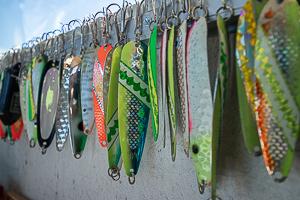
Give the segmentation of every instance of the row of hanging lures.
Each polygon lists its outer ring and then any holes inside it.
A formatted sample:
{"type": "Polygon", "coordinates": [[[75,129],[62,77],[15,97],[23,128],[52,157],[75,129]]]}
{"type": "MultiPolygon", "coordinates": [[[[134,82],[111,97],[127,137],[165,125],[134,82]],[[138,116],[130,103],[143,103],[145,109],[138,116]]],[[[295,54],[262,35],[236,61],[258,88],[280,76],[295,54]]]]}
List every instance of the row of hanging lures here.
{"type": "MultiPolygon", "coordinates": [[[[175,34],[175,25],[170,23],[170,18],[177,18],[182,12],[186,12],[184,1],[181,10],[176,16],[173,3],[172,14],[165,21],[159,19],[150,23],[158,22],[152,31],[149,42],[149,47],[139,41],[140,33],[140,9],[141,3],[137,3],[136,41],[129,42],[123,46],[125,37],[120,37],[119,46],[113,48],[107,43],[99,48],[95,43],[85,53],[75,57],[72,53],[65,58],[63,64],[60,91],[57,82],[59,75],[52,66],[59,66],[57,60],[45,65],[46,61],[43,56],[34,59],[23,73],[28,80],[24,80],[21,98],[25,96],[25,113],[24,117],[31,146],[37,139],[44,151],[50,144],[54,136],[55,128],[47,128],[47,124],[38,118],[42,116],[56,121],[57,139],[57,149],[61,151],[69,131],[73,152],[76,158],[80,157],[84,148],[86,138],[96,123],[100,144],[108,149],[109,165],[109,174],[114,180],[119,180],[121,164],[121,151],[125,170],[130,182],[134,183],[143,151],[150,111],[152,116],[154,141],[158,139],[158,133],[165,133],[170,130],[172,160],[175,160],[177,131],[183,133],[185,151],[187,155],[191,147],[197,173],[201,194],[208,184],[212,183],[212,198],[216,198],[216,166],[219,141],[226,99],[229,64],[229,46],[224,22],[221,16],[217,15],[217,20],[220,42],[220,64],[213,94],[212,95],[207,60],[207,32],[206,21],[207,9],[201,4],[188,12],[188,18],[178,25],[178,30],[175,34]],[[49,95],[57,98],[57,118],[53,113],[55,106],[41,114],[44,105],[49,106],[46,96],[49,87],[55,87],[49,95]],[[160,67],[156,67],[156,39],[158,31],[162,31],[160,67]],[[31,76],[36,69],[40,75],[41,85],[34,101],[34,87],[38,87],[39,80],[33,84],[34,78],[39,76],[31,76]],[[196,8],[204,9],[206,14],[200,18],[191,17],[196,8]],[[41,138],[41,130],[52,130],[48,140],[41,138]],[[188,32],[187,22],[194,20],[188,32]],[[180,116],[175,116],[175,108],[180,110],[180,116]],[[176,106],[175,96],[180,96],[176,106]],[[47,84],[47,78],[52,80],[51,84],[47,84]],[[167,28],[162,28],[163,21],[167,28]],[[174,85],[179,85],[178,92],[174,85]]],[[[246,145],[250,153],[257,155],[263,154],[269,174],[276,181],[283,181],[288,175],[293,158],[298,132],[299,103],[297,93],[297,63],[299,44],[296,33],[299,33],[299,6],[295,0],[278,1],[274,0],[264,1],[249,0],[244,7],[239,20],[236,45],[237,67],[237,84],[242,127],[246,145]]],[[[223,5],[218,9],[217,14],[222,9],[232,11],[223,0],[223,5]]],[[[153,8],[155,20],[157,14],[153,8]]]]}

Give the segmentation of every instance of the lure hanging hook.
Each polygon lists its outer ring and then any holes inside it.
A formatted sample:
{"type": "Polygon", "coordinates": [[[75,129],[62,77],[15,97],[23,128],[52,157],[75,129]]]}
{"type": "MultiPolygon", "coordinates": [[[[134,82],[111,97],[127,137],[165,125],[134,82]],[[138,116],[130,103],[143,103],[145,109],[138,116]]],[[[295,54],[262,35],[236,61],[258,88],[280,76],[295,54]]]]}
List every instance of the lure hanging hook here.
{"type": "Polygon", "coordinates": [[[134,170],[132,169],[130,170],[131,176],[131,178],[129,175],[128,180],[129,182],[132,186],[135,182],[135,177],[134,170]]]}
{"type": "Polygon", "coordinates": [[[32,138],[29,143],[29,147],[32,148],[34,148],[36,144],[36,143],[33,138],[32,138]]]}
{"type": "MultiPolygon", "coordinates": [[[[178,19],[177,15],[175,13],[175,0],[172,0],[172,6],[171,15],[167,18],[166,23],[167,28],[170,29],[172,28],[172,26],[168,26],[170,25],[168,24],[170,20],[170,19],[174,18],[172,19],[178,19]]],[[[173,25],[173,23],[170,24],[173,25]]]]}
{"type": "Polygon", "coordinates": [[[177,15],[179,23],[181,22],[180,15],[184,13],[187,13],[189,11],[186,9],[185,0],[182,0],[182,10],[179,11],[177,15]]]}
{"type": "Polygon", "coordinates": [[[151,0],[152,2],[153,16],[153,18],[149,24],[149,28],[152,33],[153,29],[152,27],[151,29],[151,25],[154,23],[157,23],[156,16],[156,10],[155,3],[156,1],[155,0],[151,0]]]}
{"type": "Polygon", "coordinates": [[[199,5],[194,7],[192,10],[192,17],[195,21],[196,20],[200,19],[200,17],[195,17],[195,11],[198,7],[200,10],[204,10],[205,12],[206,13],[202,16],[205,17],[208,15],[208,9],[207,8],[203,6],[202,0],[199,0],[199,5]]]}
{"type": "Polygon", "coordinates": [[[136,34],[136,41],[138,46],[140,43],[140,37],[142,33],[142,31],[140,27],[141,22],[140,19],[140,10],[142,3],[143,5],[144,0],[143,0],[140,2],[139,2],[135,0],[137,9],[136,15],[137,13],[136,20],[136,26],[134,32],[135,36],[136,34]]]}
{"type": "MultiPolygon", "coordinates": [[[[69,26],[73,21],[73,23],[78,22],[80,24],[80,28],[81,32],[80,33],[81,37],[81,41],[80,54],[82,54],[83,55],[85,51],[84,38],[84,23],[79,19],[73,19],[75,20],[71,20],[68,24],[69,26]]],[[[73,36],[71,46],[70,48],[72,48],[71,50],[71,54],[73,54],[74,43],[75,33],[76,27],[73,31],[73,36]]]]}
{"type": "Polygon", "coordinates": [[[226,2],[226,0],[222,0],[222,4],[224,4],[218,8],[216,12],[216,18],[219,14],[219,13],[221,10],[230,11],[230,16],[226,19],[224,19],[224,22],[228,21],[233,15],[234,12],[232,7],[228,6],[226,2]]]}
{"type": "Polygon", "coordinates": [[[106,7],[106,14],[105,12],[106,16],[106,19],[107,21],[105,25],[105,45],[109,44],[108,43],[109,37],[110,39],[109,28],[109,20],[110,16],[108,12],[108,10],[109,10],[111,14],[112,16],[112,14],[111,10],[108,9],[112,6],[118,6],[119,8],[119,10],[115,13],[118,13],[121,9],[120,5],[117,4],[117,3],[113,3],[109,5],[106,7]]]}

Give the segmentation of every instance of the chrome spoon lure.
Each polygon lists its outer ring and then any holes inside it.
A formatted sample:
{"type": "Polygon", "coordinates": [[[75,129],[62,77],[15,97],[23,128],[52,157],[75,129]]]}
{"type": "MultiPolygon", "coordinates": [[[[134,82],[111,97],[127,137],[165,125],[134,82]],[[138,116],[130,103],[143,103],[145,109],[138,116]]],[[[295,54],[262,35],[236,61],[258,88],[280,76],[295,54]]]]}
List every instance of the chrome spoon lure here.
{"type": "Polygon", "coordinates": [[[84,134],[83,125],[81,104],[80,93],[80,89],[81,71],[80,67],[82,62],[82,55],[80,55],[75,57],[71,64],[70,72],[69,85],[69,100],[68,98],[69,106],[69,125],[70,137],[71,145],[74,157],[77,159],[81,158],[83,151],[85,147],[87,136],[88,135],[84,134]]]}

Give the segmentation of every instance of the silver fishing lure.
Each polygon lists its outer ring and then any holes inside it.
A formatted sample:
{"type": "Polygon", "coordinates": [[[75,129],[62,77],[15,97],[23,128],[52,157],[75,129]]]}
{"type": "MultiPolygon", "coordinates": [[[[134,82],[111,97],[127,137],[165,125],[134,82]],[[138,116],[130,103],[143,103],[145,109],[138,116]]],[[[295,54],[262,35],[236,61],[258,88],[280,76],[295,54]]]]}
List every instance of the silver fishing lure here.
{"type": "Polygon", "coordinates": [[[68,107],[69,109],[68,101],[69,85],[70,71],[70,67],[74,57],[73,55],[68,55],[65,59],[63,65],[60,92],[59,100],[57,109],[56,124],[56,147],[58,151],[61,151],[64,147],[64,145],[67,139],[69,132],[68,107]]]}

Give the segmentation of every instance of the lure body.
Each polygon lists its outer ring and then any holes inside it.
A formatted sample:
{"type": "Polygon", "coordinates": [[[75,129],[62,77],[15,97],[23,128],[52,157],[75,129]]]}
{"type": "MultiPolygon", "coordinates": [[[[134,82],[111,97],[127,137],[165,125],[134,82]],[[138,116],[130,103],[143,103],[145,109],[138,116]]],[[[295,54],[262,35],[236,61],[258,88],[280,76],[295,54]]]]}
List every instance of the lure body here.
{"type": "Polygon", "coordinates": [[[256,92],[256,77],[254,73],[254,48],[256,37],[256,24],[252,8],[251,2],[252,1],[248,0],[244,7],[242,12],[239,18],[236,42],[236,50],[237,68],[236,72],[238,93],[239,106],[241,122],[245,143],[249,152],[250,153],[256,156],[261,155],[261,151],[256,122],[256,110],[255,106],[256,92]]]}
{"type": "Polygon", "coordinates": [[[31,68],[29,78],[30,99],[31,103],[31,111],[29,112],[30,120],[36,123],[37,118],[36,120],[37,107],[38,97],[39,87],[40,81],[44,66],[45,66],[47,61],[47,57],[45,56],[35,57],[31,68]]]}
{"type": "Polygon", "coordinates": [[[55,60],[50,60],[52,61],[48,61],[43,70],[41,77],[39,90],[39,94],[37,112],[37,126],[38,140],[40,147],[48,148],[52,142],[55,132],[55,120],[57,109],[58,100],[59,94],[59,87],[60,83],[59,80],[60,72],[58,69],[59,62],[55,60]]]}
{"type": "Polygon", "coordinates": [[[23,121],[24,126],[24,133],[27,134],[26,119],[26,79],[28,66],[25,67],[25,66],[20,69],[19,79],[20,78],[19,84],[20,92],[20,101],[21,113],[23,121]]]}
{"type": "Polygon", "coordinates": [[[8,68],[4,71],[4,75],[2,81],[1,91],[0,98],[0,118],[1,120],[4,124],[9,126],[13,124],[21,117],[20,100],[19,86],[16,77],[18,77],[21,64],[17,63],[12,66],[8,68]]]}
{"type": "Polygon", "coordinates": [[[82,59],[81,55],[75,57],[71,64],[69,83],[69,101],[68,99],[69,105],[69,125],[70,137],[71,145],[74,157],[78,159],[81,157],[84,149],[87,137],[88,136],[84,134],[83,129],[82,112],[81,108],[80,89],[81,71],[80,67],[82,60],[82,59]]]}
{"type": "Polygon", "coordinates": [[[209,78],[207,51],[207,30],[205,18],[201,17],[199,20],[194,22],[188,34],[187,45],[187,65],[186,63],[187,71],[188,97],[189,119],[190,145],[199,183],[202,187],[211,182],[211,158],[212,154],[211,150],[212,134],[213,108],[213,103],[209,78]]]}
{"type": "Polygon", "coordinates": [[[158,108],[157,86],[156,67],[156,46],[157,32],[157,28],[155,25],[152,32],[149,40],[148,53],[147,67],[148,77],[149,88],[150,92],[151,108],[152,119],[153,127],[153,131],[154,141],[156,141],[158,136],[159,123],[158,108]]]}
{"type": "Polygon", "coordinates": [[[164,146],[165,148],[166,130],[169,130],[169,125],[168,106],[168,100],[166,95],[167,93],[167,80],[166,82],[167,76],[166,74],[167,70],[167,44],[168,40],[167,35],[168,37],[167,29],[165,29],[162,36],[161,45],[161,70],[162,76],[161,74],[162,88],[162,105],[161,110],[163,111],[162,118],[160,118],[160,120],[163,124],[162,125],[163,129],[162,129],[164,136],[163,135],[164,141],[164,146]]]}
{"type": "Polygon", "coordinates": [[[170,125],[170,129],[171,149],[171,154],[173,163],[175,161],[176,153],[176,138],[177,134],[176,127],[175,103],[175,99],[174,72],[174,66],[176,66],[174,52],[174,30],[175,28],[173,24],[169,35],[168,46],[168,78],[167,85],[168,103],[169,113],[170,125]]]}
{"type": "Polygon", "coordinates": [[[137,174],[143,151],[147,131],[150,108],[150,97],[148,85],[147,68],[146,60],[147,62],[147,46],[142,42],[140,46],[136,47],[136,42],[133,41],[126,44],[123,48],[121,58],[119,76],[118,101],[119,132],[120,136],[121,148],[125,172],[127,176],[131,177],[137,174]]]}
{"type": "MultiPolygon", "coordinates": [[[[112,59],[113,53],[115,49],[116,48],[112,48],[107,54],[106,56],[104,69],[103,80],[103,100],[104,114],[105,128],[108,120],[107,117],[108,100],[108,96],[110,84],[111,71],[112,65],[112,59]]],[[[105,129],[106,131],[106,128],[105,129]]]]}
{"type": "Polygon", "coordinates": [[[293,52],[298,51],[300,40],[298,36],[300,32],[299,20],[300,18],[298,2],[292,0],[288,0],[278,4],[277,1],[269,0],[265,5],[260,14],[257,25],[257,38],[255,46],[256,57],[255,62],[255,70],[257,77],[259,102],[257,108],[259,117],[258,124],[260,131],[260,139],[266,166],[269,174],[275,181],[280,182],[284,181],[288,176],[294,156],[296,143],[299,132],[300,103],[299,82],[299,55],[293,52]]]}
{"type": "Polygon", "coordinates": [[[177,39],[176,37],[177,43],[176,51],[177,65],[177,71],[179,87],[179,92],[181,120],[181,125],[184,141],[184,150],[188,158],[189,154],[189,150],[190,136],[189,131],[188,110],[188,104],[187,87],[187,83],[186,79],[187,75],[186,68],[186,47],[187,25],[187,20],[184,20],[180,26],[177,33],[177,39]]]}
{"type": "Polygon", "coordinates": [[[0,120],[0,139],[5,140],[7,136],[7,128],[0,120]]]}
{"type": "Polygon", "coordinates": [[[18,120],[13,124],[11,126],[7,126],[10,128],[11,136],[11,141],[19,140],[21,136],[24,125],[23,122],[22,117],[20,117],[19,120],[18,120]]]}
{"type": "Polygon", "coordinates": [[[29,77],[31,73],[32,68],[30,64],[28,67],[28,71],[26,80],[25,93],[26,111],[26,116],[24,120],[26,120],[27,132],[28,139],[30,143],[30,147],[34,147],[35,143],[37,139],[37,127],[31,119],[31,114],[30,116],[31,111],[31,107],[32,105],[30,97],[30,89],[29,85],[30,85],[29,77]]]}
{"type": "Polygon", "coordinates": [[[97,57],[95,60],[94,70],[93,75],[93,95],[94,109],[97,129],[99,142],[102,147],[106,147],[107,145],[105,129],[104,111],[103,98],[103,78],[106,55],[112,48],[112,46],[108,44],[101,46],[97,53],[97,57]]]}
{"type": "MultiPolygon", "coordinates": [[[[112,56],[109,84],[108,92],[107,111],[105,116],[107,140],[108,159],[109,163],[109,168],[112,170],[120,170],[122,165],[121,152],[120,140],[119,133],[118,107],[118,81],[119,77],[120,63],[122,47],[119,46],[114,49],[112,56]]],[[[105,78],[107,73],[108,69],[105,69],[105,78]]],[[[107,81],[104,78],[104,83],[107,81]]]]}
{"type": "Polygon", "coordinates": [[[81,93],[82,111],[83,125],[84,133],[88,135],[92,132],[94,126],[95,120],[94,110],[93,103],[93,74],[95,58],[96,58],[98,50],[99,50],[99,46],[94,47],[96,46],[93,45],[86,51],[85,52],[82,63],[81,87],[81,93]]]}
{"type": "Polygon", "coordinates": [[[63,63],[62,72],[61,82],[60,93],[57,110],[56,123],[56,147],[59,152],[63,149],[69,133],[69,121],[68,117],[69,109],[69,100],[68,102],[69,96],[69,86],[70,70],[72,61],[76,58],[72,55],[68,55],[65,59],[63,63]]]}

